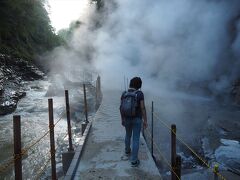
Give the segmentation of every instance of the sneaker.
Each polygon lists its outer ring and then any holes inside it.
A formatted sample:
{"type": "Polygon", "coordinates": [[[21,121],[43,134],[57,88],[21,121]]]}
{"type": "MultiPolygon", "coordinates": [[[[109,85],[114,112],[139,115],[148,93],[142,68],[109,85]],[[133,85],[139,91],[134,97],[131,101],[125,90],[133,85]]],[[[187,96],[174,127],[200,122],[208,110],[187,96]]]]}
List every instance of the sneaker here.
{"type": "Polygon", "coordinates": [[[134,167],[138,167],[140,163],[140,162],[141,161],[137,160],[133,162],[131,162],[131,166],[134,167]]]}
{"type": "Polygon", "coordinates": [[[131,154],[131,150],[129,151],[125,151],[124,155],[122,157],[121,155],[121,160],[125,160],[123,161],[129,160],[131,154]]]}

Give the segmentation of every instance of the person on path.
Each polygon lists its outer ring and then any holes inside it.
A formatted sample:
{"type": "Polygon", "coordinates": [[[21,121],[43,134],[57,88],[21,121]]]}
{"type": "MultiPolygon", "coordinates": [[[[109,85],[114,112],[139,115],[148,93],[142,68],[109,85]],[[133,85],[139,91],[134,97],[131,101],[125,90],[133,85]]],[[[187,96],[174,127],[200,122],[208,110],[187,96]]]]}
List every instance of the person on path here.
{"type": "Polygon", "coordinates": [[[147,118],[144,100],[144,95],[142,91],[140,89],[142,85],[142,81],[140,77],[135,77],[130,80],[129,88],[128,90],[123,92],[121,98],[120,112],[121,116],[122,124],[125,128],[126,132],[125,139],[125,155],[129,157],[131,154],[131,159],[130,157],[132,167],[137,167],[140,163],[139,158],[138,160],[139,142],[141,129],[143,124],[143,127],[146,128],[147,126],[147,118]],[[126,101],[131,95],[133,99],[129,101],[135,102],[136,105],[132,108],[130,109],[134,109],[134,112],[131,111],[130,116],[128,111],[129,107],[134,105],[128,105],[126,101]],[[131,142],[131,136],[132,138],[132,145],[130,148],[131,142]],[[142,121],[143,118],[143,122],[142,121]]]}

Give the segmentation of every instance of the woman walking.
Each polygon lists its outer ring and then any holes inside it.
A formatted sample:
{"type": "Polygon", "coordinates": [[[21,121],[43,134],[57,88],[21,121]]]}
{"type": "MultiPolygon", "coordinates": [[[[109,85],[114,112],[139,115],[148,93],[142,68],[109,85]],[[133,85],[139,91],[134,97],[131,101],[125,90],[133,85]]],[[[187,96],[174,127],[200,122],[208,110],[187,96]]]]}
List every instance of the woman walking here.
{"type": "Polygon", "coordinates": [[[146,128],[147,126],[147,118],[144,100],[144,95],[142,91],[140,89],[142,85],[142,81],[140,77],[135,77],[130,80],[129,88],[128,90],[123,92],[121,98],[120,112],[121,116],[122,124],[125,128],[126,132],[125,139],[125,154],[128,156],[132,155],[131,156],[131,164],[133,167],[137,167],[140,163],[139,158],[138,160],[139,142],[141,129],[143,123],[143,127],[146,128]],[[131,144],[131,136],[132,138],[132,146],[130,146],[131,144]]]}

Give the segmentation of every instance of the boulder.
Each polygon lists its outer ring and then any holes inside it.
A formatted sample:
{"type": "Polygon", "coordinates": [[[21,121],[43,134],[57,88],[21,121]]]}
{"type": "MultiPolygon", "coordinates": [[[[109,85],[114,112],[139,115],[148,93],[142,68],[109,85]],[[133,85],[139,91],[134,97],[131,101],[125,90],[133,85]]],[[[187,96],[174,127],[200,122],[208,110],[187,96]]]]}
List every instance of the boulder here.
{"type": "Polygon", "coordinates": [[[44,75],[34,64],[28,61],[26,61],[20,58],[15,58],[7,55],[1,54],[0,55],[0,115],[5,115],[11,113],[16,109],[18,101],[25,96],[26,96],[26,92],[23,91],[23,81],[31,81],[39,79],[42,79],[44,75]]]}
{"type": "Polygon", "coordinates": [[[12,100],[3,101],[0,105],[0,115],[4,115],[14,112],[17,106],[17,104],[16,100],[10,99],[12,100]]]}

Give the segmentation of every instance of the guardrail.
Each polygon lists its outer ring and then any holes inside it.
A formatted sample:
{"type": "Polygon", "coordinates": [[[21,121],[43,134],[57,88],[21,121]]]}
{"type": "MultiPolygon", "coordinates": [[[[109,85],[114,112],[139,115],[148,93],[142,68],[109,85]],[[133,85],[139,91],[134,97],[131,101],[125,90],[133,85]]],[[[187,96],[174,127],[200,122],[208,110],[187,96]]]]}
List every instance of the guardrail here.
{"type": "Polygon", "coordinates": [[[176,140],[181,143],[197,158],[209,169],[214,173],[214,180],[219,180],[217,179],[225,180],[227,179],[223,176],[223,175],[219,173],[218,166],[219,163],[215,163],[213,167],[196,152],[191,147],[191,146],[186,143],[178,134],[177,136],[177,129],[175,124],[172,124],[171,127],[157,115],[154,111],[154,102],[152,101],[151,107],[150,112],[151,110],[151,129],[147,128],[146,130],[142,129],[142,132],[145,139],[147,142],[150,138],[151,154],[156,163],[156,158],[154,155],[154,146],[157,151],[157,152],[168,166],[171,172],[171,179],[174,180],[180,180],[181,178],[181,156],[177,155],[176,148],[176,140]],[[171,134],[171,162],[169,162],[165,156],[164,156],[156,142],[154,140],[153,130],[154,126],[154,119],[158,120],[164,127],[168,129],[171,134]],[[148,136],[148,140],[146,137],[146,132],[148,136]]]}
{"type": "MultiPolygon", "coordinates": [[[[68,135],[68,151],[73,152],[74,150],[72,140],[71,123],[70,112],[69,99],[69,95],[68,90],[65,90],[65,94],[66,112],[62,112],[58,120],[54,123],[53,102],[52,98],[48,99],[49,126],[49,129],[40,137],[29,145],[22,148],[21,139],[21,116],[17,115],[13,116],[13,123],[14,145],[14,155],[2,164],[0,166],[0,175],[4,173],[8,170],[14,166],[15,178],[17,180],[21,180],[23,175],[22,170],[22,160],[25,155],[29,156],[34,153],[33,148],[42,141],[43,141],[45,137],[50,136],[50,151],[47,155],[47,159],[43,166],[40,168],[33,179],[39,179],[51,161],[51,178],[55,180],[57,179],[56,168],[56,162],[55,153],[59,146],[55,147],[54,129],[56,126],[63,118],[66,114],[67,122],[67,129],[65,134],[62,139],[65,139],[68,135]]],[[[88,108],[87,101],[86,86],[87,85],[83,84],[84,100],[84,107],[85,119],[82,125],[82,134],[84,133],[86,125],[89,121],[88,120],[88,108]]],[[[95,107],[98,108],[100,104],[102,97],[101,86],[100,81],[100,77],[98,76],[96,81],[95,102],[96,102],[95,107]]]]}

